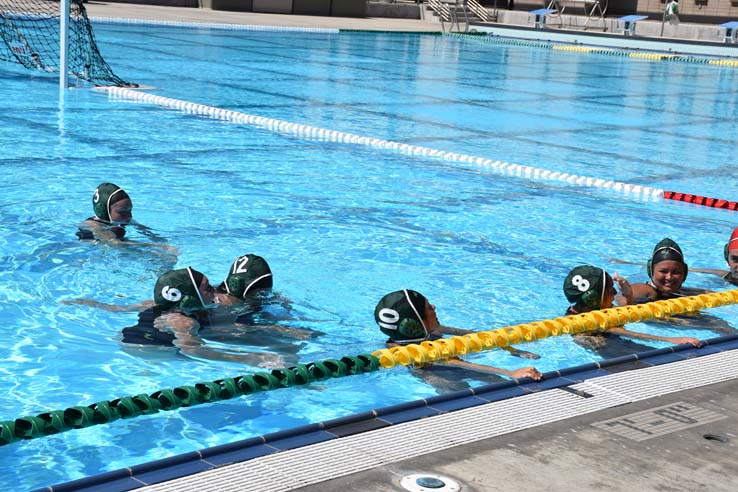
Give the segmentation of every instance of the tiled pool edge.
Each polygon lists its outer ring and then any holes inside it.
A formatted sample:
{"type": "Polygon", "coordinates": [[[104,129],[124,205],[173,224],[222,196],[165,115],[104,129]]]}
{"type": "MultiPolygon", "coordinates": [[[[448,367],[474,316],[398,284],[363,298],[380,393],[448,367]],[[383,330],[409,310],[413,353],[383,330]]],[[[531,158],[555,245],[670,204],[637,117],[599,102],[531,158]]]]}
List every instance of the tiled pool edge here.
{"type": "Polygon", "coordinates": [[[508,381],[373,410],[333,420],[299,427],[176,456],[40,489],[34,491],[73,492],[97,491],[120,492],[132,490],[232,464],[336,439],[456,411],[558,388],[568,387],[596,377],[612,375],[621,372],[657,366],[738,349],[738,334],[705,341],[705,346],[698,348],[687,346],[669,347],[547,373],[541,382],[526,380],[520,382],[508,381]]]}

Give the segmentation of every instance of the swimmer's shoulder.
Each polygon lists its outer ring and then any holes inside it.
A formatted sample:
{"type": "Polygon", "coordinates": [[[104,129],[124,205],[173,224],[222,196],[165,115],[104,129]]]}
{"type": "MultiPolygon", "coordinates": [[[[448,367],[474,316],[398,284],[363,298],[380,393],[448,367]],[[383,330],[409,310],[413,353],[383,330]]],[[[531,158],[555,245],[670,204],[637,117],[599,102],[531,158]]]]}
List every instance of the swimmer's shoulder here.
{"type": "Polygon", "coordinates": [[[74,234],[81,240],[92,240],[96,239],[107,240],[124,240],[126,232],[125,228],[121,226],[114,226],[100,221],[93,217],[89,217],[79,224],[77,232],[74,234]]]}

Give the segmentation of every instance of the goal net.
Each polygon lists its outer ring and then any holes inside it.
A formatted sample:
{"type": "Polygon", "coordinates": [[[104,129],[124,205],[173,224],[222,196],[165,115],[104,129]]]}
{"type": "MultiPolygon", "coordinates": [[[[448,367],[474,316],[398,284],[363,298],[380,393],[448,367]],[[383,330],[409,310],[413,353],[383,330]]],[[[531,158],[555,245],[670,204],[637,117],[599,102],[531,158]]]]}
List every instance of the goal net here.
{"type": "MultiPolygon", "coordinates": [[[[59,72],[60,36],[60,0],[0,0],[0,60],[20,63],[28,68],[51,72],[59,72]]],[[[102,57],[95,42],[92,28],[85,9],[82,0],[70,0],[68,53],[67,57],[69,74],[98,85],[134,86],[116,75],[102,57]]]]}

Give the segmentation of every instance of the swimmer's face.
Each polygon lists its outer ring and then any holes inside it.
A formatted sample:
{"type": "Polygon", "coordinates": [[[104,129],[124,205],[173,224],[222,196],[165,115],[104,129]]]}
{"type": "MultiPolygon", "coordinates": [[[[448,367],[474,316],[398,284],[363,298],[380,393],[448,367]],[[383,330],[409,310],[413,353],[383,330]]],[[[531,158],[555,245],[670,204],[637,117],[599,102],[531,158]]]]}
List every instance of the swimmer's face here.
{"type": "Polygon", "coordinates": [[[684,264],[675,260],[665,260],[656,264],[653,269],[652,281],[658,290],[670,293],[677,292],[681,287],[685,279],[685,273],[684,264]]]}
{"type": "Polygon", "coordinates": [[[729,251],[727,262],[731,272],[734,276],[738,275],[738,250],[729,251]]]}
{"type": "Polygon", "coordinates": [[[111,205],[109,212],[111,222],[121,224],[128,224],[132,219],[132,203],[129,198],[125,198],[111,205]]]}
{"type": "Polygon", "coordinates": [[[614,300],[617,293],[616,289],[614,287],[612,278],[608,276],[606,285],[605,287],[605,291],[602,302],[601,309],[612,308],[614,300]]]}
{"type": "Polygon", "coordinates": [[[215,290],[213,286],[211,286],[207,277],[203,275],[203,278],[200,285],[198,289],[202,298],[202,299],[206,306],[214,303],[215,290]]]}
{"type": "Polygon", "coordinates": [[[424,310],[423,317],[427,330],[431,331],[438,328],[440,325],[439,321],[437,317],[436,310],[435,306],[430,303],[431,302],[426,301],[426,305],[424,310]]]}

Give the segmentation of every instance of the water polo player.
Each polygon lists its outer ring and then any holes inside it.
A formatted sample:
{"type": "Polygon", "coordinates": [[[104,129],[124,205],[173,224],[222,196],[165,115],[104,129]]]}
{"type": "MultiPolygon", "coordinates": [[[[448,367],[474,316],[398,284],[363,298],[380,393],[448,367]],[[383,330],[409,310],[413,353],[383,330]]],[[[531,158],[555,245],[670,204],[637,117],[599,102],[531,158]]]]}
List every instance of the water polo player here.
{"type": "MultiPolygon", "coordinates": [[[[565,315],[573,315],[612,307],[615,298],[618,293],[614,286],[616,282],[620,290],[619,301],[624,305],[634,302],[632,288],[626,279],[616,274],[612,277],[603,269],[589,265],[580,265],[571,270],[564,281],[563,288],[564,293],[570,304],[565,315]]],[[[603,332],[584,333],[573,335],[574,341],[584,347],[595,351],[601,356],[606,359],[653,349],[652,347],[619,338],[624,337],[642,340],[656,340],[679,344],[688,343],[698,347],[702,344],[697,338],[683,337],[664,337],[636,332],[628,330],[621,326],[615,326],[603,332]]]]}
{"type": "MultiPolygon", "coordinates": [[[[405,289],[387,294],[380,300],[375,309],[374,314],[375,320],[382,332],[389,337],[387,344],[391,346],[398,345],[403,345],[442,338],[444,334],[453,335],[461,335],[473,333],[473,331],[442,326],[438,320],[435,308],[423,295],[413,290],[405,289]]],[[[438,361],[423,367],[449,366],[487,374],[493,374],[502,375],[517,379],[529,377],[535,380],[541,380],[542,374],[532,366],[514,370],[508,370],[487,365],[468,362],[456,357],[448,360],[438,361]]]]}
{"type": "Polygon", "coordinates": [[[120,187],[112,183],[102,183],[95,190],[92,200],[94,216],[90,217],[80,224],[77,234],[80,239],[97,239],[111,241],[120,240],[124,238],[126,232],[125,227],[132,221],[132,203],[128,194],[120,187]]]}

